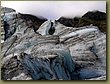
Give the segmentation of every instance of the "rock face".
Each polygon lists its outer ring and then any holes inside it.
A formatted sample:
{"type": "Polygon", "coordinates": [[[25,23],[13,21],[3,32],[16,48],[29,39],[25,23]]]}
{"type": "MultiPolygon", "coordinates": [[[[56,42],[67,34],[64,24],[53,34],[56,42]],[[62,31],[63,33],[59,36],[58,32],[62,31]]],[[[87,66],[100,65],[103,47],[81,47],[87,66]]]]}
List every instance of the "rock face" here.
{"type": "Polygon", "coordinates": [[[89,11],[83,15],[81,16],[83,17],[76,17],[72,18],[68,17],[60,17],[57,21],[66,26],[71,27],[79,27],[86,26],[91,24],[95,26],[98,26],[99,30],[102,32],[106,33],[107,32],[106,28],[107,29],[106,17],[106,13],[99,11],[89,11]]]}
{"type": "Polygon", "coordinates": [[[83,18],[87,18],[93,20],[99,21],[102,20],[106,20],[106,13],[98,11],[90,11],[88,12],[81,17],[83,18]]]}
{"type": "Polygon", "coordinates": [[[57,21],[66,26],[71,27],[76,27],[79,22],[80,18],[80,17],[71,18],[67,17],[60,17],[57,21]]]}
{"type": "Polygon", "coordinates": [[[34,32],[36,32],[39,28],[42,23],[46,21],[47,21],[47,19],[39,16],[40,17],[37,17],[33,15],[27,14],[22,14],[20,13],[18,14],[19,18],[23,19],[28,27],[33,28],[34,32]]]}
{"type": "MultiPolygon", "coordinates": [[[[16,14],[16,21],[15,25],[16,25],[15,29],[12,34],[8,34],[11,35],[5,39],[1,39],[3,40],[2,47],[1,71],[2,77],[1,75],[2,80],[106,80],[106,34],[100,31],[98,27],[90,25],[76,28],[74,27],[69,27],[65,26],[57,21],[52,22],[48,20],[44,19],[38,23],[40,24],[33,27],[38,30],[35,30],[35,32],[31,23],[27,23],[27,19],[26,21],[24,17],[28,17],[28,15],[21,18],[20,18],[22,14],[18,15],[15,11],[14,14],[16,14]]],[[[12,11],[10,14],[6,12],[7,13],[3,16],[2,21],[6,21],[9,25],[9,31],[7,32],[12,32],[13,28],[14,27],[10,27],[12,25],[14,25],[12,18],[14,18],[12,11]],[[11,20],[8,22],[7,19],[11,20]],[[12,17],[10,18],[7,17],[12,17]]],[[[2,32],[5,32],[4,36],[7,34],[3,26],[4,31],[2,32]]],[[[7,10],[3,11],[4,12],[7,10]]]]}

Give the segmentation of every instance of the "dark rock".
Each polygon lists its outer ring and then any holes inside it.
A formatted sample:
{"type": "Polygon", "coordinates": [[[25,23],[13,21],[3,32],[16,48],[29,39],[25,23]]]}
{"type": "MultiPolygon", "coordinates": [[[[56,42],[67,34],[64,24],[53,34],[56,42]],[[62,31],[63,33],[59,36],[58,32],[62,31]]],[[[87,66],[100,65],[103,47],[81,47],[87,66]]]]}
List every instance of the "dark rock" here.
{"type": "Polygon", "coordinates": [[[80,19],[80,17],[69,18],[65,17],[60,17],[57,21],[66,26],[71,27],[75,27],[78,23],[80,19]]]}
{"type": "Polygon", "coordinates": [[[97,11],[89,11],[83,15],[82,18],[85,18],[98,21],[102,20],[106,20],[106,13],[105,12],[97,11]]]}
{"type": "Polygon", "coordinates": [[[28,26],[28,27],[33,28],[34,32],[35,32],[39,29],[40,25],[46,21],[47,21],[47,19],[42,17],[41,18],[30,14],[25,14],[19,13],[19,18],[23,19],[25,21],[28,26]]]}
{"type": "Polygon", "coordinates": [[[71,27],[79,27],[86,26],[92,24],[95,26],[98,26],[101,31],[105,33],[107,32],[106,16],[106,13],[105,12],[97,11],[89,11],[86,13],[81,17],[76,17],[72,18],[68,17],[60,17],[57,21],[66,26],[71,27]]]}

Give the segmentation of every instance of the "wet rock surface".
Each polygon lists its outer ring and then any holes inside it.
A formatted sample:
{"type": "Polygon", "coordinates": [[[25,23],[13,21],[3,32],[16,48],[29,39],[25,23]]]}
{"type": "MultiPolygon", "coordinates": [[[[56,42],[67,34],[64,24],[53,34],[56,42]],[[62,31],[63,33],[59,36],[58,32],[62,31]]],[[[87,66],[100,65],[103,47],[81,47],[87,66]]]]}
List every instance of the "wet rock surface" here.
{"type": "Polygon", "coordinates": [[[98,27],[90,25],[81,27],[69,27],[65,26],[57,21],[53,22],[45,19],[38,19],[38,23],[36,19],[32,20],[34,18],[36,18],[30,15],[20,14],[20,15],[14,11],[7,12],[8,9],[3,8],[3,14],[4,14],[1,20],[3,22],[7,21],[6,22],[8,23],[8,28],[7,25],[3,23],[2,25],[2,29],[1,33],[2,39],[1,43],[2,45],[2,51],[1,65],[2,63],[1,70],[1,76],[2,80],[106,80],[106,34],[100,31],[98,27]],[[27,18],[25,21],[25,17],[28,17],[28,21],[27,18]],[[31,23],[27,23],[29,20],[31,23]],[[31,24],[32,22],[36,22],[35,23],[31,24]]]}

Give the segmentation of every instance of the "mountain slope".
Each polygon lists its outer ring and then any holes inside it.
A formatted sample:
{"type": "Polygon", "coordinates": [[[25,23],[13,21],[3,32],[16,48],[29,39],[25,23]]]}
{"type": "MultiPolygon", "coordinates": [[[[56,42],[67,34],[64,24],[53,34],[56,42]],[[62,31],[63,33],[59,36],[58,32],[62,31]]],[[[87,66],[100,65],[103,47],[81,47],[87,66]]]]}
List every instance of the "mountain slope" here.
{"type": "MultiPolygon", "coordinates": [[[[17,25],[16,30],[12,35],[5,40],[2,44],[2,59],[1,64],[2,64],[1,68],[1,72],[2,76],[1,75],[2,80],[102,80],[100,79],[106,80],[106,34],[100,31],[98,27],[90,25],[81,27],[69,27],[65,26],[57,21],[51,22],[52,21],[47,21],[43,22],[44,20],[38,23],[42,24],[38,27],[34,26],[39,29],[35,32],[32,27],[27,24],[27,20],[23,18],[16,18],[16,19],[18,23],[14,23],[17,25]],[[52,35],[49,33],[51,28],[55,28],[52,35]]],[[[6,18],[8,18],[11,21],[13,16],[12,12],[11,14],[12,18],[9,18],[7,17],[11,15],[9,13],[6,18]]],[[[12,22],[8,25],[15,25],[12,22]]],[[[28,15],[27,15],[23,17],[27,17],[28,15]]],[[[34,18],[29,15],[29,17],[34,18]]],[[[1,19],[4,21],[4,18],[1,19]]],[[[20,17],[22,16],[17,15],[20,17]]]]}
{"type": "Polygon", "coordinates": [[[66,26],[71,27],[79,27],[86,26],[91,24],[95,26],[98,26],[100,30],[101,31],[105,33],[107,32],[107,28],[106,17],[106,13],[99,11],[89,11],[83,15],[81,16],[83,17],[76,17],[72,18],[64,17],[60,17],[57,21],[66,26]]]}

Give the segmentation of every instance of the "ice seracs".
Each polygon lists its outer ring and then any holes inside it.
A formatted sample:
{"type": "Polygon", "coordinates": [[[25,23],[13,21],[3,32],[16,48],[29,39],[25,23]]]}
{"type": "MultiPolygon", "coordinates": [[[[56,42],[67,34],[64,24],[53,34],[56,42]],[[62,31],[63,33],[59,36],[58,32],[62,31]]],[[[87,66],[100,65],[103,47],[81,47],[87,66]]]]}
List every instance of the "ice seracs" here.
{"type": "MultiPolygon", "coordinates": [[[[99,80],[100,78],[104,80],[106,80],[106,34],[100,31],[98,27],[91,25],[89,25],[81,27],[68,27],[63,25],[56,21],[52,21],[50,20],[46,21],[40,25],[40,26],[36,24],[37,29],[38,29],[36,34],[33,30],[32,25],[27,24],[30,19],[25,20],[26,16],[22,14],[24,18],[17,17],[16,20],[17,22],[16,26],[16,31],[8,38],[4,41],[3,38],[1,42],[2,44],[1,54],[2,56],[1,62],[2,66],[1,65],[2,80],[22,80],[20,79],[27,80],[90,80],[94,79],[99,80]]],[[[10,19],[15,17],[13,15],[9,16],[8,16],[8,14],[6,15],[9,20],[9,26],[14,26],[15,25],[14,21],[15,19],[10,19]]],[[[2,39],[4,35],[3,27],[2,28],[2,39]]],[[[5,20],[3,18],[2,16],[2,20],[5,20]]],[[[31,15],[27,15],[27,17],[29,16],[31,15]]],[[[11,31],[11,29],[8,30],[11,31]]]]}

